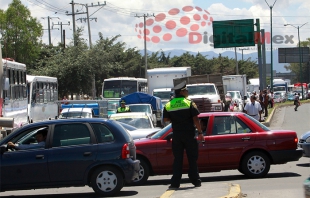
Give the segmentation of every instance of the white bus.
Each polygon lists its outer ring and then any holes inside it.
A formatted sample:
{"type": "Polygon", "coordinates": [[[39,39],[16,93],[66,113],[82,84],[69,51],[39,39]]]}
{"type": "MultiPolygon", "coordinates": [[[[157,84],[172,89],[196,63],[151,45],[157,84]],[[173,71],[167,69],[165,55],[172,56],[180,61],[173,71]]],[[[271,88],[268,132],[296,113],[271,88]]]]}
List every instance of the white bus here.
{"type": "Polygon", "coordinates": [[[27,80],[28,102],[28,110],[27,119],[29,123],[33,122],[45,120],[50,119],[55,119],[56,116],[58,116],[58,106],[57,102],[58,98],[58,82],[56,77],[41,76],[37,76],[27,75],[27,80]]]}
{"type": "Polygon", "coordinates": [[[127,95],[132,93],[139,92],[147,93],[147,79],[143,78],[125,77],[116,77],[118,78],[113,78],[105,79],[103,83],[102,90],[102,96],[105,98],[120,98],[127,95]]]}
{"type": "Polygon", "coordinates": [[[3,77],[4,83],[2,88],[3,92],[1,93],[0,102],[0,112],[2,117],[7,118],[14,118],[14,127],[19,126],[27,122],[27,100],[26,77],[26,65],[21,63],[16,62],[9,59],[1,59],[3,64],[3,77]]]}

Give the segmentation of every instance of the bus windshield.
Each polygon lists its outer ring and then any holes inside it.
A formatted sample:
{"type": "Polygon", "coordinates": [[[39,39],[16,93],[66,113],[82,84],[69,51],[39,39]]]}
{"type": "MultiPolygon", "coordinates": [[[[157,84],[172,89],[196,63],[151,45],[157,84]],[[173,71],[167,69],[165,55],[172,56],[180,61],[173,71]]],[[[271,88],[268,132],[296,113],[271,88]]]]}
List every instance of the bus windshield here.
{"type": "Polygon", "coordinates": [[[273,87],[273,90],[274,92],[279,91],[286,91],[286,87],[282,86],[278,86],[280,87],[273,87]]]}
{"type": "Polygon", "coordinates": [[[125,77],[122,79],[116,79],[118,78],[112,79],[108,79],[104,80],[103,89],[102,94],[104,98],[120,98],[129,94],[137,92],[144,92],[146,93],[147,84],[147,80],[146,79],[134,78],[125,77]]]}

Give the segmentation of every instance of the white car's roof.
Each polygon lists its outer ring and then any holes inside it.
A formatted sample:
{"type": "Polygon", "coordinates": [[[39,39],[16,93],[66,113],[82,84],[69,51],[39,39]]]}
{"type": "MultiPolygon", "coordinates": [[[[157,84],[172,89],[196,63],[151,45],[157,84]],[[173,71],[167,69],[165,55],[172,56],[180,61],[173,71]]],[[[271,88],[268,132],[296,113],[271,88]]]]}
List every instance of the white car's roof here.
{"type": "Polygon", "coordinates": [[[76,112],[81,112],[92,113],[92,108],[65,108],[63,109],[62,109],[61,113],[76,112]]]}
{"type": "Polygon", "coordinates": [[[144,105],[151,106],[151,104],[143,103],[140,103],[136,104],[129,104],[126,106],[139,106],[144,105]]]}

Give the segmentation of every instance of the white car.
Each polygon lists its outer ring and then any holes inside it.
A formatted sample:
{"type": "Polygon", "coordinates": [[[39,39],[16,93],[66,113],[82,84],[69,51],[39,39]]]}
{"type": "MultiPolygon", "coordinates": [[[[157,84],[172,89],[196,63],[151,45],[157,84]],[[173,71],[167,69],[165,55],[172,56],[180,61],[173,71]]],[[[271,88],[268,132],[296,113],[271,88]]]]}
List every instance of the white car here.
{"type": "Polygon", "coordinates": [[[157,121],[156,116],[157,115],[153,114],[152,105],[150,104],[140,103],[138,104],[131,104],[127,105],[130,109],[131,112],[140,112],[147,113],[150,117],[152,121],[154,126],[156,126],[157,121]]]}
{"type": "Polygon", "coordinates": [[[59,116],[59,119],[79,118],[92,118],[96,117],[92,108],[63,108],[59,116]]]}
{"type": "Polygon", "coordinates": [[[128,132],[132,137],[133,139],[137,139],[146,138],[153,135],[154,134],[162,128],[155,128],[143,129],[139,129],[127,124],[123,123],[124,122],[119,122],[128,132]]]}
{"type": "Polygon", "coordinates": [[[236,110],[242,112],[243,110],[243,99],[241,95],[240,91],[228,91],[226,92],[231,94],[232,101],[237,101],[237,109],[239,110],[236,110]]]}
{"type": "Polygon", "coordinates": [[[149,114],[140,112],[128,112],[126,113],[118,113],[110,115],[109,119],[114,120],[128,124],[137,128],[140,129],[155,128],[149,114]]]}

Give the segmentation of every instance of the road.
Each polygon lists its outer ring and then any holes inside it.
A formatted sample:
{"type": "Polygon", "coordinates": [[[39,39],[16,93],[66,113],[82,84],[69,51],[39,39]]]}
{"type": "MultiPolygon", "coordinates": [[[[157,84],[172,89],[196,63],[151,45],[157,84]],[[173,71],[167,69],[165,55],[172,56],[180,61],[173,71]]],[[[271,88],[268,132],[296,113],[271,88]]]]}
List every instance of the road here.
{"type": "MultiPolygon", "coordinates": [[[[202,188],[206,189],[206,198],[208,193],[208,184],[213,183],[225,183],[240,184],[242,192],[246,197],[255,198],[270,198],[274,197],[289,198],[299,198],[304,197],[302,183],[310,174],[310,159],[302,157],[298,162],[292,162],[282,165],[275,165],[271,166],[269,174],[265,178],[259,179],[248,179],[236,170],[232,170],[219,172],[201,174],[202,180],[202,188]]],[[[298,137],[305,132],[310,130],[309,116],[310,114],[310,104],[302,104],[296,113],[294,110],[293,106],[283,107],[276,111],[270,127],[272,129],[289,129],[294,130],[298,133],[298,137]]],[[[39,198],[48,197],[52,198],[65,197],[96,197],[91,188],[87,187],[48,189],[37,190],[15,191],[11,191],[0,193],[0,198],[15,196],[15,197],[30,198],[39,198]]],[[[158,198],[166,191],[169,184],[170,175],[166,175],[164,176],[159,176],[151,177],[145,186],[136,186],[138,187],[128,186],[124,187],[120,193],[115,196],[118,197],[153,198],[158,198]]],[[[183,179],[181,183],[188,183],[188,179],[183,179]]],[[[187,178],[186,174],[183,178],[187,178]]]]}

